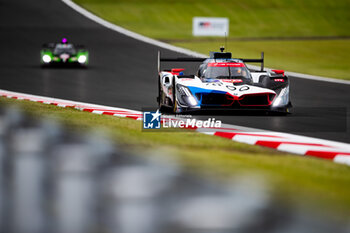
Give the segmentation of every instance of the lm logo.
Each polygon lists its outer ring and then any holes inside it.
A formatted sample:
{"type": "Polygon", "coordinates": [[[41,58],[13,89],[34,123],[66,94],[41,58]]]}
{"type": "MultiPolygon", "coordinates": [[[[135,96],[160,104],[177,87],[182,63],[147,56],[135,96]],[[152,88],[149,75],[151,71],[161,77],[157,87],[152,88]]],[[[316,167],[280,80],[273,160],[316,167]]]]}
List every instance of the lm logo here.
{"type": "Polygon", "coordinates": [[[143,128],[146,129],[160,129],[161,127],[161,112],[160,114],[158,109],[156,112],[143,112],[143,128]]]}

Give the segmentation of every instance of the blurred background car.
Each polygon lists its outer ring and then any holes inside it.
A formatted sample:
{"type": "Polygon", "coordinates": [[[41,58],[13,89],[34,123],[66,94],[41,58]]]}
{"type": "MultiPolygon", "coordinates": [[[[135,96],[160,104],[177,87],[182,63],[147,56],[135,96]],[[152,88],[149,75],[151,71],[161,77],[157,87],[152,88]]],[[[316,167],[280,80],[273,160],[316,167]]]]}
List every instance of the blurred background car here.
{"type": "Polygon", "coordinates": [[[41,51],[41,63],[42,67],[45,67],[55,65],[73,65],[86,67],[88,63],[88,58],[89,54],[84,45],[76,45],[67,42],[69,41],[64,37],[61,42],[57,43],[49,43],[43,44],[43,47],[41,51]]]}

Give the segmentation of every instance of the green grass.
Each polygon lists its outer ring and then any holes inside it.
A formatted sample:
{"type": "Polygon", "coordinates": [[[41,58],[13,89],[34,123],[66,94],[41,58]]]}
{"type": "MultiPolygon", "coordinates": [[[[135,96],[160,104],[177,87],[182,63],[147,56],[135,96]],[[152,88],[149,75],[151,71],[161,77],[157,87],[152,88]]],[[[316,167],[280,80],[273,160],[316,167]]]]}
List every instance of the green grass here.
{"type": "MultiPolygon", "coordinates": [[[[193,0],[73,0],[97,15],[125,28],[153,38],[167,41],[176,39],[174,44],[207,54],[211,50],[217,50],[222,43],[222,39],[216,39],[205,42],[192,36],[192,17],[196,16],[219,17],[228,17],[230,21],[229,41],[233,38],[291,37],[329,37],[350,36],[350,0],[275,0],[261,1],[257,0],[237,1],[193,0]],[[187,40],[187,42],[176,42],[176,40],[187,40]]],[[[350,48],[350,39],[346,40],[282,41],[263,41],[229,42],[228,47],[235,55],[243,57],[258,57],[261,51],[266,51],[266,67],[281,68],[291,71],[350,80],[349,64],[350,60],[349,52],[350,48]]]]}
{"type": "MultiPolygon", "coordinates": [[[[229,42],[227,44],[228,51],[232,52],[235,57],[248,58],[259,58],[262,51],[265,51],[265,66],[272,68],[283,69],[300,73],[311,74],[316,75],[350,80],[350,60],[349,56],[350,52],[350,40],[307,40],[303,41],[253,41],[245,42],[241,41],[229,42]]],[[[208,51],[216,51],[223,43],[213,41],[211,42],[188,42],[174,43],[175,45],[186,48],[193,49],[202,53],[208,53],[208,51]]]]}
{"type": "Polygon", "coordinates": [[[341,36],[350,35],[349,28],[350,14],[349,16],[350,4],[348,0],[271,0],[263,1],[257,0],[235,1],[197,0],[73,0],[79,4],[100,16],[126,28],[157,39],[182,38],[192,38],[192,17],[196,16],[215,17],[228,17],[230,20],[230,37],[254,37],[275,36],[279,37],[292,36],[341,36]]]}
{"type": "Polygon", "coordinates": [[[341,218],[349,216],[350,212],[350,167],[319,159],[292,155],[261,147],[252,146],[235,142],[228,139],[201,134],[185,130],[176,133],[156,132],[141,132],[141,122],[129,119],[110,116],[93,114],[72,109],[68,109],[26,101],[19,101],[11,99],[0,98],[0,104],[17,104],[26,111],[36,116],[49,116],[59,120],[73,128],[88,132],[98,126],[103,128],[110,137],[126,149],[160,154],[161,156],[175,158],[189,171],[201,174],[223,182],[230,182],[235,175],[253,174],[263,177],[272,185],[273,191],[281,200],[300,204],[308,208],[319,210],[327,209],[327,213],[330,217],[341,218]]]}

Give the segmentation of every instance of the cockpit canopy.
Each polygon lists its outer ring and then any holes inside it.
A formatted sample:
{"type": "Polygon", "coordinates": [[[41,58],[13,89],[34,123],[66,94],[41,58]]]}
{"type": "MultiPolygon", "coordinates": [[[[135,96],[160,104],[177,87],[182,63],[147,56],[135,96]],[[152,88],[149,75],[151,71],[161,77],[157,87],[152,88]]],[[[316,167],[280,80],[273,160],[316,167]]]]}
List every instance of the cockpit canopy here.
{"type": "Polygon", "coordinates": [[[245,67],[244,63],[228,62],[210,62],[212,63],[208,63],[206,69],[204,69],[201,75],[201,78],[212,79],[250,79],[249,70],[245,67]]]}
{"type": "Polygon", "coordinates": [[[61,54],[66,53],[72,55],[76,53],[76,51],[73,45],[74,44],[56,44],[55,49],[54,47],[54,52],[52,53],[57,54],[61,54]]]}

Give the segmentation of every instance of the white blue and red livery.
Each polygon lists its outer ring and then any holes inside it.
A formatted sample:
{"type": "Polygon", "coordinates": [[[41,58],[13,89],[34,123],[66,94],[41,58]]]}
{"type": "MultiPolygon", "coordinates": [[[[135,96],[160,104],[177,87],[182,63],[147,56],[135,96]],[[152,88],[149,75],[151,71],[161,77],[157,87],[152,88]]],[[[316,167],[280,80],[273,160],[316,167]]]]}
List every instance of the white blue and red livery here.
{"type": "Polygon", "coordinates": [[[288,113],[291,106],[289,87],[289,80],[282,70],[264,71],[263,65],[264,63],[263,52],[261,59],[240,59],[232,58],[232,53],[224,53],[222,48],[220,52],[211,52],[210,57],[205,59],[199,58],[161,58],[159,52],[158,61],[159,78],[158,85],[158,104],[161,109],[171,109],[175,113],[203,110],[235,110],[240,109],[261,110],[269,112],[273,112],[288,113]],[[160,70],[161,62],[201,62],[196,75],[184,75],[184,69],[175,68],[177,69],[160,70]],[[261,71],[255,71],[248,69],[246,62],[256,62],[261,63],[261,71]]]}

